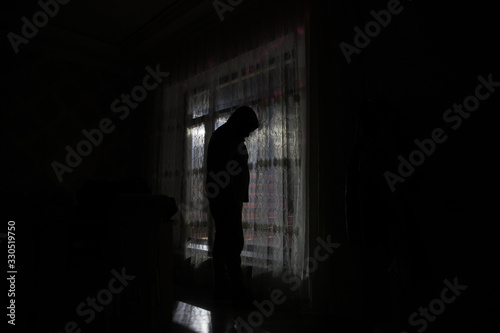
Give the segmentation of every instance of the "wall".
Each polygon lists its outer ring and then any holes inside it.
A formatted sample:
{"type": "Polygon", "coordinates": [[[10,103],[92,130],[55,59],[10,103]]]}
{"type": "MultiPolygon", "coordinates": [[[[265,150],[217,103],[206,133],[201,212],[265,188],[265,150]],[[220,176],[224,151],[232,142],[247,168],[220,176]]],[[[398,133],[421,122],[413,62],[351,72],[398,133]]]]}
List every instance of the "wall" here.
{"type": "MultiPolygon", "coordinates": [[[[15,56],[9,46],[2,51],[9,56],[2,61],[2,157],[1,209],[3,218],[16,220],[16,258],[19,268],[17,279],[17,327],[23,331],[38,330],[63,330],[65,322],[76,318],[75,306],[106,285],[113,262],[107,262],[103,255],[103,247],[107,241],[105,216],[95,213],[89,205],[76,205],[75,193],[86,180],[115,181],[132,178],[145,179],[149,145],[147,101],[126,119],[120,122],[110,110],[110,103],[142,81],[143,67],[123,65],[120,71],[90,62],[86,64],[71,58],[60,59],[60,54],[47,55],[25,49],[15,56]],[[65,164],[66,145],[76,148],[77,143],[85,138],[80,131],[95,129],[103,117],[111,117],[117,125],[115,131],[104,136],[103,140],[72,172],[63,175],[63,181],[59,182],[51,166],[54,160],[65,164]]],[[[91,329],[97,330],[104,322],[106,315],[102,314],[96,318],[91,329]]],[[[103,201],[109,207],[111,203],[103,201]]]]}
{"type": "MultiPolygon", "coordinates": [[[[339,47],[342,41],[352,44],[355,26],[363,27],[371,19],[370,11],[387,7],[387,1],[310,1],[310,109],[311,113],[310,146],[310,190],[311,248],[315,249],[315,237],[331,235],[342,245],[333,257],[315,273],[313,286],[314,304],[317,309],[331,308],[338,314],[358,318],[361,300],[360,283],[359,248],[346,242],[344,207],[344,178],[354,131],[354,110],[367,98],[379,96],[391,100],[398,110],[406,136],[401,139],[406,149],[402,154],[411,152],[413,138],[425,138],[431,129],[441,125],[444,111],[473,92],[477,84],[476,76],[498,73],[494,11],[476,4],[473,8],[457,3],[439,6],[429,1],[403,2],[404,9],[348,64],[339,47]]],[[[4,61],[4,100],[3,127],[5,156],[10,156],[3,166],[2,184],[7,197],[13,198],[13,191],[36,199],[73,200],[72,194],[88,178],[115,180],[133,177],[144,178],[147,170],[149,99],[129,118],[121,123],[84,162],[59,184],[50,165],[54,160],[64,161],[66,145],[75,145],[82,139],[81,130],[95,127],[103,117],[111,116],[110,103],[142,80],[144,64],[150,64],[172,51],[169,44],[142,57],[155,61],[131,61],[122,63],[112,69],[92,64],[79,64],[25,51],[4,61]]],[[[494,95],[470,118],[406,182],[419,227],[424,231],[425,252],[429,255],[436,281],[462,274],[472,283],[485,285],[481,291],[486,291],[485,273],[475,276],[472,272],[489,267],[488,223],[491,219],[485,211],[492,199],[484,192],[495,177],[492,148],[495,123],[490,120],[498,104],[499,95],[494,95]]],[[[472,294],[471,299],[479,299],[478,291],[472,294]]]]}
{"type": "MultiPolygon", "coordinates": [[[[315,166],[319,185],[317,195],[319,214],[318,233],[325,236],[331,233],[337,241],[343,243],[337,254],[317,279],[321,286],[315,293],[316,308],[332,307],[337,313],[359,318],[361,295],[359,291],[361,268],[359,264],[359,248],[346,242],[344,206],[344,180],[347,161],[352,147],[355,111],[362,102],[374,97],[388,99],[395,106],[400,122],[402,155],[407,156],[415,147],[412,140],[429,137],[431,129],[443,126],[443,113],[455,103],[462,103],[466,96],[473,94],[478,83],[477,76],[493,73],[493,78],[500,78],[498,70],[498,52],[494,50],[495,31],[493,9],[479,5],[472,6],[455,3],[437,5],[428,1],[401,2],[402,9],[359,54],[353,54],[352,61],[348,64],[339,46],[342,41],[353,44],[355,26],[362,28],[373,19],[369,11],[387,9],[387,1],[343,1],[339,2],[314,2],[311,18],[313,46],[311,52],[317,51],[317,64],[313,64],[313,74],[319,80],[311,87],[317,100],[312,110],[316,119],[311,132],[317,131],[317,141],[311,144],[319,154],[315,166]],[[324,285],[328,285],[328,292],[324,292],[324,285]]],[[[435,153],[424,162],[405,183],[406,199],[412,207],[426,246],[417,250],[428,255],[432,270],[428,272],[431,280],[430,287],[423,291],[432,298],[442,286],[442,279],[458,276],[478,287],[488,280],[487,273],[478,274],[478,267],[488,267],[487,261],[491,260],[486,209],[492,200],[486,192],[493,179],[492,150],[494,127],[491,116],[498,106],[499,96],[492,93],[491,98],[481,104],[480,108],[455,131],[449,129],[449,139],[437,148],[435,153]]],[[[471,301],[452,314],[465,313],[475,307],[471,301]]],[[[479,300],[488,287],[470,294],[471,300],[479,300]]]]}
{"type": "Polygon", "coordinates": [[[138,68],[131,66],[119,74],[97,68],[91,65],[81,65],[41,55],[34,55],[27,51],[11,58],[5,80],[8,84],[6,91],[8,107],[4,122],[7,126],[5,134],[9,138],[8,153],[16,163],[9,164],[6,173],[11,176],[4,178],[8,188],[15,188],[29,191],[45,186],[53,186],[69,191],[79,187],[83,180],[93,177],[97,179],[119,179],[123,177],[143,177],[142,169],[144,163],[138,158],[144,155],[145,126],[140,124],[144,122],[144,115],[141,111],[144,105],[140,105],[131,116],[117,125],[116,130],[105,136],[101,144],[94,148],[91,154],[71,173],[64,173],[60,183],[50,164],[55,161],[65,164],[66,153],[65,146],[70,145],[74,150],[80,140],[85,139],[81,131],[85,129],[90,130],[99,126],[99,122],[105,117],[116,118],[116,114],[111,112],[110,103],[122,93],[129,93],[131,88],[142,81],[141,73],[133,73],[138,68]]]}

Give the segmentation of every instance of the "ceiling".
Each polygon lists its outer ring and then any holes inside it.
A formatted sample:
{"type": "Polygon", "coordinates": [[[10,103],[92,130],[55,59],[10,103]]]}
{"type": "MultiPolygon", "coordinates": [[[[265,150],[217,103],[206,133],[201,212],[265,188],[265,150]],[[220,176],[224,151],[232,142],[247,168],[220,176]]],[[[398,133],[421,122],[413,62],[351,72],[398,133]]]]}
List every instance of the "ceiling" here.
{"type": "Polygon", "coordinates": [[[60,12],[54,19],[53,24],[63,29],[77,33],[97,40],[115,45],[121,45],[138,31],[146,26],[150,23],[158,16],[172,8],[181,1],[177,0],[107,0],[103,1],[97,0],[74,0],[60,8],[60,12]]]}
{"type": "MultiPolygon", "coordinates": [[[[209,17],[214,20],[218,20],[212,4],[213,0],[107,0],[73,0],[60,6],[58,11],[39,32],[33,42],[29,42],[26,47],[47,53],[55,47],[60,54],[62,50],[70,52],[69,44],[80,50],[74,52],[82,55],[82,49],[87,49],[91,52],[95,52],[112,57],[140,48],[142,44],[147,44],[149,39],[158,39],[159,34],[163,38],[177,35],[197,22],[202,17],[209,17]]],[[[2,31],[6,34],[11,31],[20,35],[23,23],[20,19],[24,16],[32,21],[33,15],[42,9],[36,0],[9,0],[1,10],[2,31]]],[[[46,3],[51,0],[41,0],[46,3]]]]}

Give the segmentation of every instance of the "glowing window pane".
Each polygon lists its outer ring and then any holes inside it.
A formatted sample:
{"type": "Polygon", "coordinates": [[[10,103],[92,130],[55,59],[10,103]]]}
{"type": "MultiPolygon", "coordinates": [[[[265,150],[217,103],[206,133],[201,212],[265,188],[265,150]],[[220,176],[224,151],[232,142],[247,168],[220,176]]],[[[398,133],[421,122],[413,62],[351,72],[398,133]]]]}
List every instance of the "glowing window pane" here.
{"type": "Polygon", "coordinates": [[[191,149],[188,153],[188,164],[190,163],[191,170],[200,169],[203,165],[204,150],[205,142],[205,124],[200,124],[202,125],[195,126],[188,129],[188,147],[191,147],[191,149]]]}
{"type": "Polygon", "coordinates": [[[219,128],[222,125],[228,120],[229,116],[222,116],[224,117],[220,117],[216,119],[215,125],[215,129],[219,128]]]}
{"type": "Polygon", "coordinates": [[[209,94],[208,90],[207,90],[194,94],[189,97],[188,104],[188,109],[193,119],[197,118],[201,116],[206,115],[209,113],[209,94]]]}

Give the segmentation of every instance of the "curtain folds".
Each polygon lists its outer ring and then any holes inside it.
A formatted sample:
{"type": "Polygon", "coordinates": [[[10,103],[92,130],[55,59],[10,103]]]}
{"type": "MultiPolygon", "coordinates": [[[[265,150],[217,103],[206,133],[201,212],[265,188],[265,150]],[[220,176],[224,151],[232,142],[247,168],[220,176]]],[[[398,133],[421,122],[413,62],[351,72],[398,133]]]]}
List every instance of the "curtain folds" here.
{"type": "Polygon", "coordinates": [[[303,13],[299,8],[288,8],[275,17],[270,10],[265,16],[265,22],[255,29],[243,21],[239,27],[206,34],[190,48],[179,53],[176,69],[156,99],[153,165],[151,172],[152,186],[156,192],[174,197],[180,206],[174,230],[175,249],[181,259],[189,261],[199,279],[208,282],[211,278],[210,259],[214,228],[209,212],[208,201],[205,194],[206,154],[209,139],[214,130],[225,122],[230,114],[239,106],[247,105],[256,110],[261,127],[247,138],[250,173],[250,202],[244,204],[243,219],[245,245],[242,255],[242,266],[251,267],[254,288],[266,289],[271,285],[282,285],[293,275],[303,282],[301,290],[305,290],[307,279],[308,236],[306,180],[306,135],[307,123],[305,85],[305,56],[303,13]]]}

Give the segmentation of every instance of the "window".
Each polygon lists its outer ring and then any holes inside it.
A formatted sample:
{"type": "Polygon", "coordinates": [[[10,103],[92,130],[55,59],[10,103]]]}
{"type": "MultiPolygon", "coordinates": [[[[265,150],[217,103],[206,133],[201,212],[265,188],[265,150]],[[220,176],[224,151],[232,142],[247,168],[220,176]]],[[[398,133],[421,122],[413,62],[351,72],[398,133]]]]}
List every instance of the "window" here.
{"type": "Polygon", "coordinates": [[[249,203],[244,205],[243,218],[245,245],[242,255],[243,264],[252,266],[256,269],[281,271],[300,258],[305,242],[300,243],[305,222],[304,188],[303,130],[305,122],[304,111],[300,104],[301,86],[299,79],[296,36],[287,36],[219,65],[189,81],[184,92],[184,152],[182,172],[182,202],[189,208],[183,212],[182,216],[185,233],[186,256],[196,265],[208,259],[214,231],[204,190],[206,173],[205,158],[210,137],[217,128],[226,122],[233,110],[242,105],[250,106],[258,113],[260,128],[251,134],[246,143],[249,154],[250,184],[249,203]]]}

